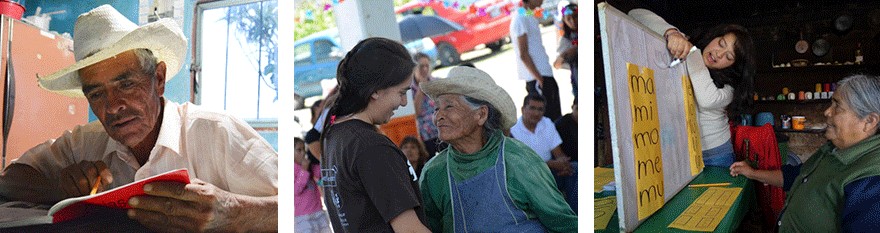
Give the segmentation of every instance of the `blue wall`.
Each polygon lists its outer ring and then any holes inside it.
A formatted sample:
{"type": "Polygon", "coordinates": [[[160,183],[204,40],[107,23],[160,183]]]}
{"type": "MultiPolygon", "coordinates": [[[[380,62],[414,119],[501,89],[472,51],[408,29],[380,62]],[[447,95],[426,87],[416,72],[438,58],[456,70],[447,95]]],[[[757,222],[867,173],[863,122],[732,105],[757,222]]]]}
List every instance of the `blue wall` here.
{"type": "Polygon", "coordinates": [[[103,0],[81,1],[57,0],[25,0],[20,3],[25,6],[26,10],[24,15],[29,16],[34,14],[37,7],[41,7],[43,13],[66,9],[66,13],[53,15],[50,26],[50,30],[56,31],[60,34],[67,32],[72,34],[75,21],[79,15],[103,4],[110,4],[126,17],[133,22],[137,23],[138,15],[138,0],[132,0],[125,1],[121,0],[103,0]]]}
{"type": "MultiPolygon", "coordinates": [[[[24,0],[20,3],[26,7],[25,16],[34,15],[37,7],[40,6],[43,13],[66,9],[66,13],[53,15],[50,26],[50,30],[56,31],[60,34],[67,33],[73,34],[74,25],[79,15],[104,4],[108,4],[112,6],[134,23],[138,24],[139,1],[135,0],[92,0],[81,1],[59,0],[24,0]]],[[[171,101],[181,103],[190,101],[191,89],[190,77],[191,49],[188,49],[186,58],[179,72],[170,80],[166,83],[165,98],[171,101]]],[[[184,13],[183,32],[186,36],[188,42],[192,41],[192,31],[193,15],[195,0],[184,0],[184,13]]],[[[260,132],[273,146],[277,151],[277,132],[260,132]]],[[[96,116],[89,110],[89,122],[97,120],[96,116]]]]}
{"type": "MultiPolygon", "coordinates": [[[[41,7],[43,12],[50,12],[60,10],[66,10],[66,13],[53,15],[50,26],[50,30],[57,31],[60,35],[66,32],[73,34],[74,25],[78,16],[94,8],[104,4],[108,4],[112,6],[134,23],[138,23],[138,1],[128,0],[129,1],[115,0],[81,1],[55,0],[27,0],[22,2],[26,9],[25,16],[33,15],[35,13],[37,6],[41,7]]],[[[166,85],[165,96],[168,100],[181,103],[190,101],[190,84],[189,71],[191,59],[190,51],[188,50],[185,62],[179,73],[172,78],[166,85]]],[[[185,0],[183,31],[189,42],[191,37],[194,4],[194,0],[185,0]]],[[[98,120],[90,110],[89,115],[89,121],[98,120]]]]}
{"type": "Polygon", "coordinates": [[[262,131],[258,131],[258,133],[272,145],[275,151],[278,151],[278,133],[277,131],[273,132],[262,131]]]}

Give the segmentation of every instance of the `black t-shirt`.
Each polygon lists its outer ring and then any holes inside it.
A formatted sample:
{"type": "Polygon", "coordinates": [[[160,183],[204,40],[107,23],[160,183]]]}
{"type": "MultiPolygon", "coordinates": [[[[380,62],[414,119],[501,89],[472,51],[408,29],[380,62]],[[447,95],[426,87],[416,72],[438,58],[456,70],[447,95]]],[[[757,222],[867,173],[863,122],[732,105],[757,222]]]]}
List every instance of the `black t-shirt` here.
{"type": "Polygon", "coordinates": [[[423,225],[426,223],[420,192],[414,174],[410,172],[405,155],[384,135],[380,134],[375,126],[359,120],[350,120],[330,126],[325,137],[324,152],[322,159],[322,172],[325,202],[333,228],[335,232],[393,232],[390,221],[408,209],[414,209],[423,225]]]}
{"type": "Polygon", "coordinates": [[[571,161],[577,161],[578,159],[577,138],[578,134],[577,129],[577,124],[574,120],[571,114],[566,114],[555,122],[556,128],[562,140],[561,149],[566,155],[570,157],[571,161]]]}

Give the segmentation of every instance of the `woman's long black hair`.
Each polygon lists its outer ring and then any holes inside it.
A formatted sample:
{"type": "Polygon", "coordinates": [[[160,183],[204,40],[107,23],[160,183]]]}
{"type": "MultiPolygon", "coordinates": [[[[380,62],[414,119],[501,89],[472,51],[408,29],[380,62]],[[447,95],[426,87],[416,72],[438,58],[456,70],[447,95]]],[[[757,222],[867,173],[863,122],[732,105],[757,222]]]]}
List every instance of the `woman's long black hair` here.
{"type": "Polygon", "coordinates": [[[734,99],[728,107],[729,114],[736,115],[743,112],[749,108],[753,102],[751,97],[754,86],[754,77],[756,72],[755,57],[755,47],[754,42],[747,29],[739,25],[732,24],[718,25],[697,37],[692,38],[691,42],[696,46],[702,50],[714,39],[725,35],[731,33],[737,38],[734,44],[735,60],[731,66],[720,70],[709,69],[711,76],[716,87],[721,88],[725,85],[731,85],[734,89],[734,99]]]}
{"type": "MultiPolygon", "coordinates": [[[[564,37],[572,41],[576,41],[577,39],[577,32],[576,30],[571,28],[564,22],[564,17],[567,15],[563,15],[562,19],[563,19],[562,25],[563,33],[563,37],[564,37]]],[[[565,6],[561,9],[560,14],[565,14],[563,13],[567,11],[565,10],[570,10],[574,12],[570,14],[572,14],[577,15],[578,14],[577,10],[579,5],[572,3],[565,6]]]]}
{"type": "Polygon", "coordinates": [[[322,145],[325,136],[329,130],[335,118],[357,113],[366,109],[370,101],[371,95],[377,91],[397,85],[407,80],[413,73],[415,65],[407,49],[398,42],[385,38],[374,37],[362,40],[349,51],[339,64],[337,69],[338,95],[336,99],[329,104],[328,118],[324,122],[323,132],[321,138],[322,145]]]}

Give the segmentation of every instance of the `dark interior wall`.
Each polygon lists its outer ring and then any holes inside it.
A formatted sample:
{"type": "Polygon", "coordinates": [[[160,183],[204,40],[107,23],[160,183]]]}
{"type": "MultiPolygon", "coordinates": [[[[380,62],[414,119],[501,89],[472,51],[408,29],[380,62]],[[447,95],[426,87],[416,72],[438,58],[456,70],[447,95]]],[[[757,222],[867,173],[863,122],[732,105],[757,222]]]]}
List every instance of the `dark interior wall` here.
{"type": "MultiPolygon", "coordinates": [[[[593,3],[605,2],[625,12],[635,8],[645,8],[653,11],[689,35],[697,35],[703,30],[719,24],[732,23],[742,25],[750,31],[757,48],[756,54],[757,74],[755,78],[755,93],[760,97],[780,95],[784,87],[796,92],[814,90],[816,83],[834,83],[851,74],[867,74],[880,75],[880,1],[849,0],[835,1],[764,1],[756,0],[722,1],[620,0],[598,1],[593,3]],[[807,59],[808,67],[796,67],[774,68],[774,65],[790,64],[797,59],[807,59]],[[827,53],[818,55],[813,52],[816,42],[821,39],[828,43],[827,53]],[[851,26],[841,31],[837,27],[838,19],[845,15],[851,19],[851,26]],[[803,39],[811,45],[805,53],[797,53],[794,44],[803,39]],[[849,62],[854,62],[856,50],[859,46],[865,62],[860,65],[845,65],[849,62]]],[[[757,101],[747,113],[772,112],[776,119],[775,124],[779,125],[780,114],[807,116],[809,126],[820,125],[826,120],[822,111],[830,105],[830,101],[811,101],[807,102],[789,101],[757,101]]],[[[784,133],[791,137],[790,148],[798,154],[808,156],[825,141],[821,133],[784,133]]],[[[601,54],[597,54],[597,80],[601,80],[601,54]]],[[[597,19],[594,23],[597,39],[599,34],[597,19]]],[[[601,88],[601,82],[597,81],[597,87],[601,88]]],[[[600,46],[596,53],[601,53],[600,46]]]]}

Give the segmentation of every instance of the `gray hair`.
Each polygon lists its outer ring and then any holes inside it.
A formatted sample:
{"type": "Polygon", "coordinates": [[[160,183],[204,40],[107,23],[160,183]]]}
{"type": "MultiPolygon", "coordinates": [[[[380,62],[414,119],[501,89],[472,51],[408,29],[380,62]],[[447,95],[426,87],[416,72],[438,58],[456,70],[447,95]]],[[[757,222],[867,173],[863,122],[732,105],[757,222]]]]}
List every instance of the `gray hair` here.
{"type": "Polygon", "coordinates": [[[138,59],[140,65],[142,69],[141,71],[145,74],[151,75],[151,76],[155,74],[156,67],[158,62],[157,59],[149,49],[143,48],[133,50],[138,59]]]}
{"type": "Polygon", "coordinates": [[[484,132],[485,130],[484,138],[488,139],[488,136],[501,129],[502,122],[501,117],[500,111],[489,102],[462,95],[460,95],[463,101],[469,105],[473,111],[485,105],[488,109],[488,114],[486,122],[483,126],[484,132]]]}
{"type": "Polygon", "coordinates": [[[845,78],[837,83],[837,93],[839,93],[843,101],[847,103],[853,110],[859,118],[863,118],[872,113],[876,113],[880,114],[880,77],[876,76],[857,74],[845,78]]]}

